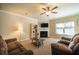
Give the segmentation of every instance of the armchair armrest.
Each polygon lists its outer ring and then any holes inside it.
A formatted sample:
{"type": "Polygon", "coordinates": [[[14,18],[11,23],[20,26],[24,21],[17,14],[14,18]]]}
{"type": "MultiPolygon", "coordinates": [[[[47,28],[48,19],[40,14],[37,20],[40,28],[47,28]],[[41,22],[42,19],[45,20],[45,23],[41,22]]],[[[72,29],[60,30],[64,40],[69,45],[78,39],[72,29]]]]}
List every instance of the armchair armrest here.
{"type": "Polygon", "coordinates": [[[26,50],[28,49],[25,49],[21,43],[17,42],[16,43],[17,47],[22,51],[26,50]]]}
{"type": "Polygon", "coordinates": [[[70,41],[65,40],[62,40],[58,41],[58,43],[65,44],[67,47],[70,43],[70,41]]]}
{"type": "Polygon", "coordinates": [[[51,48],[53,56],[54,55],[71,55],[72,54],[72,50],[68,48],[64,45],[59,43],[53,43],[52,45],[51,43],[51,48]]]}
{"type": "Polygon", "coordinates": [[[61,38],[61,39],[70,41],[72,38],[62,37],[61,38]]]}
{"type": "Polygon", "coordinates": [[[10,38],[12,39],[7,39],[5,40],[7,44],[11,42],[17,41],[17,38],[10,38]]]}

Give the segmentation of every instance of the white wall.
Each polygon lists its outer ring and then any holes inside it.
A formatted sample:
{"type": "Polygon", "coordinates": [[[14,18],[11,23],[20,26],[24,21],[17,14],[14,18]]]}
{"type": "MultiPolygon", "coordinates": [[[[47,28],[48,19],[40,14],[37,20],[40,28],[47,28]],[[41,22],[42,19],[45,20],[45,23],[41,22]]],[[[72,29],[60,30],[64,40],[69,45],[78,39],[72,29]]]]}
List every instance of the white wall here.
{"type": "Polygon", "coordinates": [[[1,10],[0,11],[0,35],[2,35],[4,39],[9,38],[13,38],[17,37],[19,39],[17,40],[22,40],[29,39],[30,38],[29,34],[30,36],[30,24],[37,24],[37,20],[32,18],[20,15],[14,13],[1,10]],[[22,29],[23,27],[23,31],[20,31],[20,29],[22,29]]]}
{"type": "Polygon", "coordinates": [[[2,31],[1,29],[3,28],[1,28],[2,24],[2,13],[0,13],[0,35],[2,31]]]}

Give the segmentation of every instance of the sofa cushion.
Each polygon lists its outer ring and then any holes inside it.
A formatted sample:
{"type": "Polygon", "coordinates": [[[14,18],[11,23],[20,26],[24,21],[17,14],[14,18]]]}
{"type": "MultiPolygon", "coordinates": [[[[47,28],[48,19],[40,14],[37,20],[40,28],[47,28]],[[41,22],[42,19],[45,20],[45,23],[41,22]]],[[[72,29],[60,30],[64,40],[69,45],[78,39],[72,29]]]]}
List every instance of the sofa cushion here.
{"type": "Polygon", "coordinates": [[[72,50],[68,48],[64,45],[60,43],[54,44],[56,43],[52,44],[53,48],[55,45],[55,48],[57,48],[61,49],[65,51],[67,51],[72,50]]]}
{"type": "Polygon", "coordinates": [[[57,55],[61,55],[70,54],[68,55],[72,54],[72,50],[68,48],[64,45],[59,43],[53,43],[52,45],[51,43],[52,53],[53,54],[57,55]]]}
{"type": "Polygon", "coordinates": [[[8,53],[8,48],[6,43],[5,40],[4,41],[1,35],[0,37],[0,54],[3,55],[7,55],[8,53]]]}
{"type": "Polygon", "coordinates": [[[15,49],[18,48],[17,43],[16,41],[12,42],[11,42],[7,44],[8,48],[8,52],[10,52],[15,49]]]}

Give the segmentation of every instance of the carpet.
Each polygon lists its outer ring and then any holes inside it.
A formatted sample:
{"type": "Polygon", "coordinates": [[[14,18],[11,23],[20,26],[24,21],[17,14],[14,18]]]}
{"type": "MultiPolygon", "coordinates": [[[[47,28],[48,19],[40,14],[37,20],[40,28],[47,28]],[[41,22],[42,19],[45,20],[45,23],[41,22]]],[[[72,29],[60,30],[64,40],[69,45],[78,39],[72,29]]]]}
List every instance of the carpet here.
{"type": "Polygon", "coordinates": [[[31,50],[34,52],[34,55],[51,55],[51,43],[55,43],[60,39],[50,38],[45,38],[43,42],[44,44],[39,47],[39,48],[32,44],[32,40],[27,40],[19,42],[26,48],[26,49],[31,50]]]}

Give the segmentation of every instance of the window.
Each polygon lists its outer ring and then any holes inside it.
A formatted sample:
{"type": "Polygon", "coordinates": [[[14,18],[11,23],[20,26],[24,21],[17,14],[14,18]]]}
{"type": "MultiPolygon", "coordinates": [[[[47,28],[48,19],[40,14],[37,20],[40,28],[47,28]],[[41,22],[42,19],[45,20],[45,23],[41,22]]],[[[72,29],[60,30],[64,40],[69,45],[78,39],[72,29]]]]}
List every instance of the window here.
{"type": "Polygon", "coordinates": [[[74,22],[72,21],[73,22],[68,22],[60,23],[56,24],[56,33],[58,34],[62,34],[73,35],[74,33],[74,22]]]}

